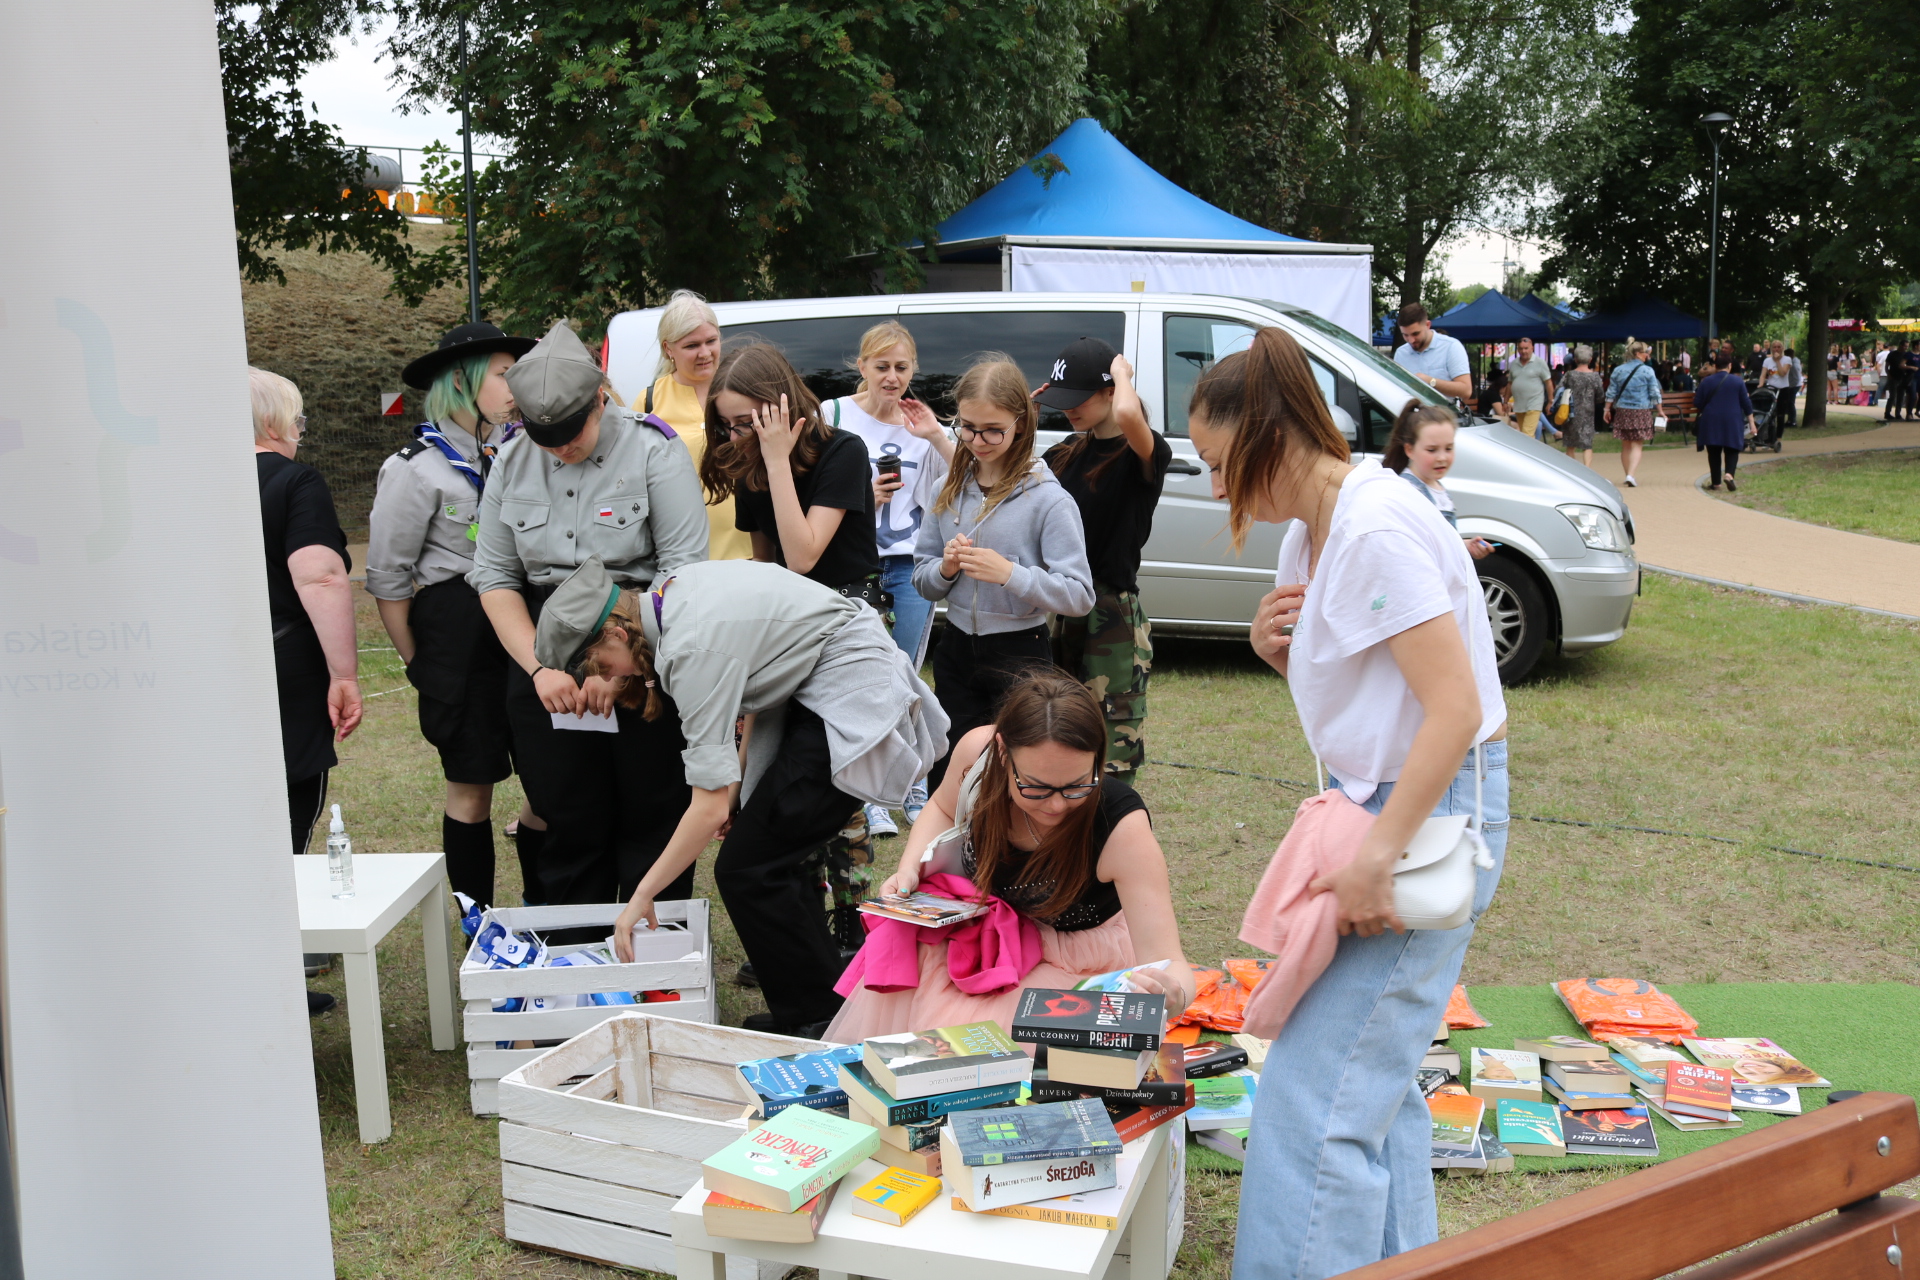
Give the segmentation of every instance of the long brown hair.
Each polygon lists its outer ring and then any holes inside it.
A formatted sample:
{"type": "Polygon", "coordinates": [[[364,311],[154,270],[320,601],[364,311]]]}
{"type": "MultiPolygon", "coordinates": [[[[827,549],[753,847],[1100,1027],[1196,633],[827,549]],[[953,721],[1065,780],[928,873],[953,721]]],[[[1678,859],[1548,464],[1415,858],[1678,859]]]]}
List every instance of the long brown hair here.
{"type": "MultiPolygon", "coordinates": [[[[617,703],[630,709],[640,708],[645,721],[655,721],[664,713],[664,701],[660,693],[651,650],[641,621],[642,593],[628,589],[621,592],[601,629],[603,638],[606,626],[619,625],[628,633],[628,650],[639,674],[625,679],[615,698],[617,703]]],[[[584,669],[586,675],[607,677],[590,649],[584,669]]],[[[595,637],[593,644],[596,649],[602,637],[595,637]]]]}
{"type": "MultiPolygon", "coordinates": [[[[991,893],[997,871],[1007,859],[1016,816],[1008,756],[1009,750],[1050,743],[1093,754],[1092,776],[1097,783],[1104,778],[1106,726],[1100,705],[1083,683],[1061,671],[1041,669],[1018,678],[1008,690],[993,726],[999,741],[987,743],[988,758],[969,823],[975,855],[975,882],[983,895],[991,893]]],[[[1025,859],[1023,881],[1048,894],[1032,914],[1041,919],[1053,919],[1070,907],[1094,879],[1101,850],[1093,847],[1092,832],[1101,807],[1098,789],[1068,812],[1025,859]]]]}
{"type": "MultiPolygon", "coordinates": [[[[1016,491],[1031,472],[1039,413],[1029,393],[1025,376],[1011,358],[1001,353],[986,353],[963,373],[951,391],[956,408],[966,400],[981,400],[1012,413],[1014,437],[1000,460],[1003,468],[999,479],[985,491],[980,520],[1016,491]]],[[[936,514],[957,508],[966,484],[975,477],[979,463],[973,452],[962,444],[957,450],[933,509],[936,514]]]]}
{"type": "Polygon", "coordinates": [[[806,419],[789,461],[796,478],[806,473],[816,462],[834,428],[823,421],[818,400],[783,354],[769,343],[751,343],[722,356],[707,394],[705,413],[707,445],[700,467],[700,478],[710,505],[734,496],[740,488],[764,492],[769,486],[757,435],[735,441],[718,408],[719,393],[733,392],[759,405],[776,405],[785,394],[791,419],[806,419]]]}
{"type": "Polygon", "coordinates": [[[1309,465],[1317,453],[1345,462],[1350,456],[1349,444],[1335,425],[1306,358],[1293,337],[1277,326],[1257,329],[1250,348],[1227,356],[1201,374],[1192,395],[1188,412],[1233,436],[1219,467],[1230,506],[1229,525],[1234,551],[1242,549],[1255,502],[1272,488],[1282,473],[1309,465]]]}
{"type": "MultiPolygon", "coordinates": [[[[1068,439],[1048,451],[1045,460],[1056,476],[1062,475],[1084,451],[1091,447],[1093,428],[1083,431],[1073,431],[1068,439]]],[[[1124,458],[1135,456],[1130,445],[1117,450],[1090,469],[1084,477],[1090,493],[1097,492],[1101,478],[1117,463],[1124,458]]],[[[1151,428],[1151,414],[1145,402],[1141,400],[1140,411],[1151,428]]]]}
{"type": "Polygon", "coordinates": [[[1427,404],[1416,398],[1410,398],[1395,419],[1389,434],[1381,464],[1396,473],[1403,473],[1408,465],[1411,449],[1417,445],[1420,432],[1425,425],[1442,424],[1451,427],[1457,427],[1457,416],[1451,408],[1427,404]]]}

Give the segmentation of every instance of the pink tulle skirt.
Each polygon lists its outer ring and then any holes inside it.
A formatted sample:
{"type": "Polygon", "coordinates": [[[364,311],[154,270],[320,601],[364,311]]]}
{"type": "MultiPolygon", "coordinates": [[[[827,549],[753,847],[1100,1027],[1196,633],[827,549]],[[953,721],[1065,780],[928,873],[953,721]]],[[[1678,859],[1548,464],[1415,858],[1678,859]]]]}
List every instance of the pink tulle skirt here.
{"type": "Polygon", "coordinates": [[[1043,923],[1038,924],[1043,959],[1020,983],[994,995],[971,996],[956,989],[948,973],[946,943],[919,948],[919,986],[888,993],[871,992],[864,984],[854,989],[822,1038],[830,1043],[855,1044],[868,1037],[990,1020],[1008,1029],[1021,987],[1069,988],[1083,978],[1131,966],[1137,961],[1123,912],[1093,929],[1061,933],[1043,923]]]}

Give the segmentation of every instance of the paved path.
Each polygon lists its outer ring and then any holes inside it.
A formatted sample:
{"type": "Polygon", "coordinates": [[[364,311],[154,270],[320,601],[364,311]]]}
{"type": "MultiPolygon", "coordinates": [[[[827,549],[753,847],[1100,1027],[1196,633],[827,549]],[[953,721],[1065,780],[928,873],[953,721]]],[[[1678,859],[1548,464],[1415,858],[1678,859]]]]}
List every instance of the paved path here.
{"type": "MultiPolygon", "coordinates": [[[[1920,545],[1834,530],[1744,508],[1703,491],[1695,482],[1708,473],[1705,454],[1690,449],[1648,450],[1641,460],[1637,488],[1620,488],[1634,518],[1637,555],[1648,566],[1819,599],[1920,617],[1920,545]]],[[[1810,441],[1787,440],[1782,457],[1893,447],[1920,447],[1920,422],[1881,426],[1863,410],[1846,416],[1860,418],[1862,433],[1810,441]]],[[[1596,469],[1620,486],[1618,455],[1596,455],[1596,469]]],[[[1743,455],[1742,475],[1750,463],[1774,454],[1743,455]]]]}

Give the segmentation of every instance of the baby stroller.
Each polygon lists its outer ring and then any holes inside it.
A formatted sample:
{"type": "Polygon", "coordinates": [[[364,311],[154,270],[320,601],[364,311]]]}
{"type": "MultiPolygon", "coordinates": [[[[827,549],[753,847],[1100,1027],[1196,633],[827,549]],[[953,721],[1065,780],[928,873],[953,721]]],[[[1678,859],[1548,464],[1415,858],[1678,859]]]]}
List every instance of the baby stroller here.
{"type": "Polygon", "coordinates": [[[1757,437],[1750,441],[1748,447],[1753,451],[1768,449],[1777,454],[1783,449],[1782,436],[1786,418],[1784,397],[1780,396],[1777,389],[1761,386],[1750,391],[1750,396],[1756,416],[1760,418],[1757,437]]]}

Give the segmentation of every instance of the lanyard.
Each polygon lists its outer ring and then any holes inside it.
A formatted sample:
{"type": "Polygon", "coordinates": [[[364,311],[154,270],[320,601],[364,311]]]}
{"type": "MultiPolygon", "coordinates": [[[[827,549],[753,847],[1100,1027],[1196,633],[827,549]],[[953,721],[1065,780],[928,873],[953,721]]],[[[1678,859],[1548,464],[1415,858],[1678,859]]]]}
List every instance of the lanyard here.
{"type": "Polygon", "coordinates": [[[671,576],[650,592],[651,601],[657,629],[663,628],[662,614],[663,598],[665,590],[674,579],[671,576]]]}
{"type": "Polygon", "coordinates": [[[455,469],[463,474],[476,489],[477,494],[483,494],[486,479],[499,447],[512,438],[518,427],[517,423],[508,425],[496,444],[479,444],[480,462],[478,468],[457,450],[431,421],[416,427],[415,433],[418,438],[435,446],[455,469]]]}

